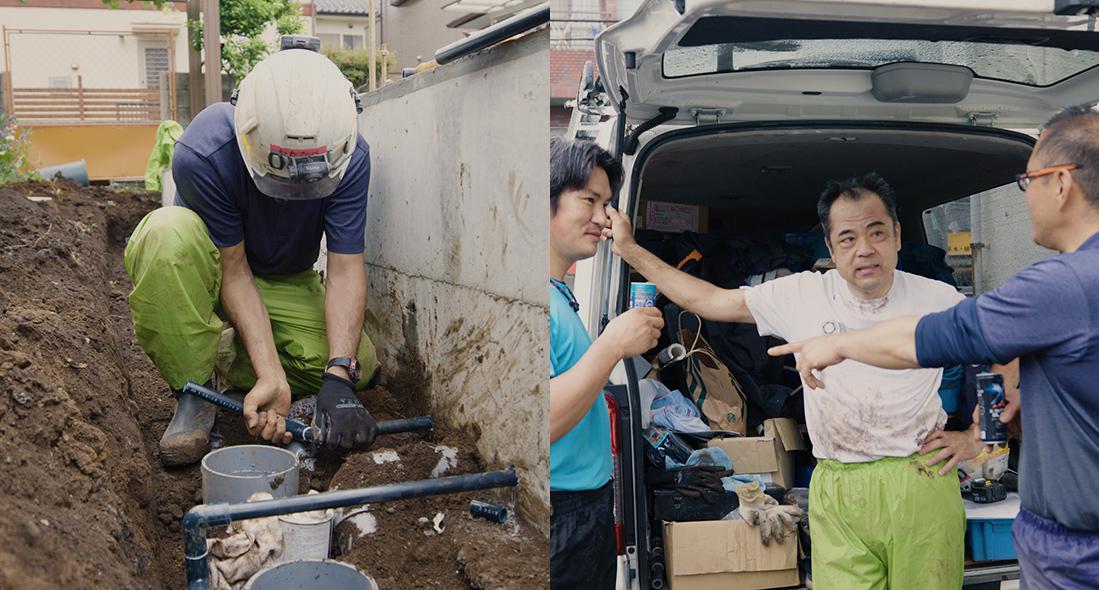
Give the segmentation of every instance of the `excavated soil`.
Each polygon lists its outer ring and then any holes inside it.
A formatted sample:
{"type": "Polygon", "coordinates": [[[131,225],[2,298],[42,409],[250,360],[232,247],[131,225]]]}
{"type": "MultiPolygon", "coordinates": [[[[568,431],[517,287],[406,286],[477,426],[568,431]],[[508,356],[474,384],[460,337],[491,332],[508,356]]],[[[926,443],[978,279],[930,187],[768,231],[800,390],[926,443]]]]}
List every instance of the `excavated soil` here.
{"type": "MultiPolygon", "coordinates": [[[[0,186],[0,474],[0,588],[184,588],[181,519],[185,511],[202,500],[199,466],[163,469],[156,454],[158,438],[170,419],[173,405],[168,389],[134,339],[126,297],[130,286],[121,261],[125,240],[142,216],[159,204],[159,194],[81,187],[61,181],[0,186]]],[[[470,499],[508,503],[508,494],[490,491],[377,504],[345,521],[340,528],[341,559],[369,572],[383,588],[548,588],[547,541],[524,524],[495,524],[468,516],[470,499]],[[374,532],[364,532],[355,523],[375,522],[374,532]],[[430,521],[442,512],[441,534],[430,521]]],[[[456,450],[457,461],[445,476],[485,470],[465,434],[438,427],[435,432],[382,436],[374,448],[342,458],[320,458],[314,473],[301,473],[302,489],[346,488],[428,478],[447,447],[456,450]],[[394,450],[399,461],[378,464],[373,457],[382,450],[394,450]]],[[[409,416],[409,402],[379,387],[361,394],[365,404],[380,419],[409,416]]],[[[216,427],[227,444],[250,442],[238,418],[221,413],[216,427]]]]}

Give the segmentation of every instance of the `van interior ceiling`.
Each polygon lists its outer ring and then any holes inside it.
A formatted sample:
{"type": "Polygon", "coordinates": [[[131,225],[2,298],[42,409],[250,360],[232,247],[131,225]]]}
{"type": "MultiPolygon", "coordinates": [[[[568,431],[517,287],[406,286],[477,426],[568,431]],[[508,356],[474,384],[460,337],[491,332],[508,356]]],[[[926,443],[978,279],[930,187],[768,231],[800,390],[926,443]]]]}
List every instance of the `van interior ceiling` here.
{"type": "MultiPolygon", "coordinates": [[[[920,229],[923,210],[1012,182],[1015,174],[1023,171],[1034,141],[1027,135],[1002,130],[942,125],[837,126],[801,125],[742,128],[731,126],[715,131],[694,129],[668,135],[641,150],[639,172],[632,185],[640,188],[640,200],[704,205],[710,209],[711,233],[745,233],[757,235],[792,230],[807,231],[817,224],[815,203],[826,182],[877,171],[895,189],[902,226],[920,229]]],[[[905,234],[906,240],[922,241],[919,229],[905,234]]]]}

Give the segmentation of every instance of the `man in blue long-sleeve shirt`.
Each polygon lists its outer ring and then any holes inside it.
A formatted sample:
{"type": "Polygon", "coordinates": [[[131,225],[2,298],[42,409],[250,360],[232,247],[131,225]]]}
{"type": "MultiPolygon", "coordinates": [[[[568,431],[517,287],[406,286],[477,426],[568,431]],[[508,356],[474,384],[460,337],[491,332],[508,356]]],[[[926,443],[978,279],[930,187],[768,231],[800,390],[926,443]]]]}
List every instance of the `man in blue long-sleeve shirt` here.
{"type": "Polygon", "coordinates": [[[1023,437],[1020,471],[1021,511],[1012,529],[1025,588],[1059,589],[1094,588],[1099,578],[1099,495],[1094,488],[1099,481],[1099,113],[1080,106],[1064,110],[1047,123],[1017,184],[1025,193],[1033,224],[1033,241],[1060,253],[1026,267],[994,291],[967,300],[942,312],[884,322],[870,329],[817,338],[774,348],[773,354],[797,353],[800,372],[810,386],[820,386],[829,379],[828,367],[848,359],[886,368],[938,367],[960,363],[1006,363],[1018,357],[1022,403],[1014,401],[1005,414],[1005,421],[1021,413],[1023,437]]]}

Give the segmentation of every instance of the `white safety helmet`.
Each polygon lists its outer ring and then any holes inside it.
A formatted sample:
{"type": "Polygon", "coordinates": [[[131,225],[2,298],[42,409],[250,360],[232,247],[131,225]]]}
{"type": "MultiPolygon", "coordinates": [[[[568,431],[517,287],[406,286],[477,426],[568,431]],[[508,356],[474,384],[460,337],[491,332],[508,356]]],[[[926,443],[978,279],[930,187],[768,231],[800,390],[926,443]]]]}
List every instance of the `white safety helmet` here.
{"type": "Polygon", "coordinates": [[[287,49],[275,53],[260,62],[242,81],[234,96],[234,125],[236,138],[247,169],[261,193],[280,199],[299,200],[321,199],[331,195],[339,185],[350,162],[357,140],[357,116],[361,109],[353,86],[327,57],[309,49],[287,49]]]}

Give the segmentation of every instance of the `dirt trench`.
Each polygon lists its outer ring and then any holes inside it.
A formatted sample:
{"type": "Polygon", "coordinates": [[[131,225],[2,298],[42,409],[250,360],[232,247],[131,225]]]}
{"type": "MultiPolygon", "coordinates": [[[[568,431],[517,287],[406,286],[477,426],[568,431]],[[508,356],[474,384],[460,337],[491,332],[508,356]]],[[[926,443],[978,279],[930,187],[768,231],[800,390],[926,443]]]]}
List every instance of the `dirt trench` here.
{"type": "MultiPolygon", "coordinates": [[[[126,297],[130,287],[121,259],[125,240],[141,217],[159,204],[157,194],[81,187],[62,181],[0,186],[0,475],[0,588],[184,588],[181,519],[185,511],[202,500],[199,467],[163,469],[156,454],[157,440],[171,417],[173,403],[163,380],[134,340],[126,297]]],[[[358,565],[377,580],[381,588],[548,588],[547,541],[527,525],[497,525],[468,517],[469,500],[508,501],[499,492],[478,492],[374,505],[369,510],[373,532],[360,530],[361,517],[340,526],[341,560],[358,565]],[[420,522],[442,512],[441,534],[420,522]]],[[[382,436],[373,449],[344,458],[320,460],[314,474],[302,473],[302,488],[354,487],[429,477],[447,447],[455,449],[458,460],[447,475],[485,470],[466,434],[439,426],[434,433],[382,436]],[[377,464],[374,453],[392,449],[400,461],[377,464]]],[[[378,419],[409,416],[407,401],[379,386],[360,395],[378,419]]],[[[217,427],[227,444],[250,442],[238,418],[220,414],[217,427]]]]}

